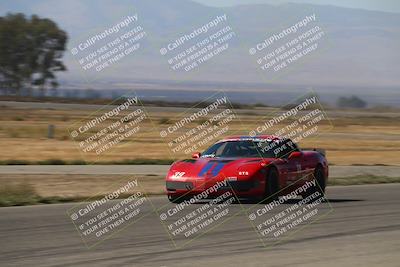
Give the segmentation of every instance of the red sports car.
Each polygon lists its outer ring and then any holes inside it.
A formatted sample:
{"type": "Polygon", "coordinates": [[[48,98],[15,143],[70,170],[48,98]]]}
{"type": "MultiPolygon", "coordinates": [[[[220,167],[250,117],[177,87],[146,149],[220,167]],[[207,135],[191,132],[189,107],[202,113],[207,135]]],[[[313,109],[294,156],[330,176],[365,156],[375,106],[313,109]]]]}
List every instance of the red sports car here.
{"type": "Polygon", "coordinates": [[[309,182],[315,181],[311,187],[301,194],[304,197],[316,191],[324,192],[328,176],[328,162],[322,150],[301,150],[292,140],[273,136],[262,135],[254,137],[246,136],[232,136],[219,141],[202,153],[194,153],[191,159],[182,160],[173,163],[166,177],[166,188],[169,200],[175,203],[179,203],[190,197],[206,191],[209,199],[220,195],[227,191],[233,191],[237,197],[259,200],[272,198],[276,199],[279,195],[287,194],[309,182]]]}

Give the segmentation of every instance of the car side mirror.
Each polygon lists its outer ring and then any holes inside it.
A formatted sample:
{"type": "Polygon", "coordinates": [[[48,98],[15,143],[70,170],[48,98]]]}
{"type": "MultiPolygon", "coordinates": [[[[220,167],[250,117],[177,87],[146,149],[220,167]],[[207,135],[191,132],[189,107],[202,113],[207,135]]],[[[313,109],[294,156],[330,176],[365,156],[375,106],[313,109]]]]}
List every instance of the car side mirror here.
{"type": "Polygon", "coordinates": [[[302,152],[296,151],[292,152],[289,156],[288,159],[299,158],[302,156],[302,152]]]}
{"type": "Polygon", "coordinates": [[[194,159],[199,158],[200,158],[201,154],[200,152],[196,152],[192,154],[192,158],[196,158],[194,159]]]}

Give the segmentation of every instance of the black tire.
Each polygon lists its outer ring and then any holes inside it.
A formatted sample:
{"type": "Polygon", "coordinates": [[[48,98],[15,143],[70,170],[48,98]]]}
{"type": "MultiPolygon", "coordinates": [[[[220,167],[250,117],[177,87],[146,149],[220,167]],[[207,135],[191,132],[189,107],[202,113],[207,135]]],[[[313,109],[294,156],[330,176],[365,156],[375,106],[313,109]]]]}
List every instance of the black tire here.
{"type": "Polygon", "coordinates": [[[278,172],[276,168],[271,168],[268,173],[266,179],[264,196],[263,197],[265,202],[269,202],[278,199],[278,193],[280,188],[279,185],[279,176],[278,172]]]}
{"type": "Polygon", "coordinates": [[[316,185],[308,189],[305,193],[306,194],[302,194],[303,198],[305,198],[315,193],[316,192],[318,192],[322,195],[320,196],[324,196],[325,192],[326,184],[325,174],[323,169],[321,166],[317,166],[314,171],[314,178],[316,181],[316,185]]]}
{"type": "Polygon", "coordinates": [[[174,197],[170,195],[168,195],[168,200],[172,203],[178,204],[183,202],[184,201],[184,197],[180,196],[178,197],[174,197]]]}
{"type": "Polygon", "coordinates": [[[326,183],[325,174],[323,168],[320,166],[319,166],[315,169],[314,174],[314,176],[317,182],[315,188],[316,186],[315,191],[321,192],[320,193],[323,195],[325,193],[326,183]]]}

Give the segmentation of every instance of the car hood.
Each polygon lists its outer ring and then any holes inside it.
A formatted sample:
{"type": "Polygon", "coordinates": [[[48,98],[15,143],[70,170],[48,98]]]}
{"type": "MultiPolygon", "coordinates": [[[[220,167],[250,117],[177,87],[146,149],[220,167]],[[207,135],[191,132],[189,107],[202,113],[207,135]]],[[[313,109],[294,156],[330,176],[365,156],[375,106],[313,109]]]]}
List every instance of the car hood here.
{"type": "Polygon", "coordinates": [[[256,172],[264,166],[260,163],[269,164],[273,159],[249,158],[200,158],[198,159],[189,159],[176,162],[171,166],[168,176],[173,176],[179,173],[183,177],[199,178],[210,177],[215,177],[221,175],[226,177],[231,176],[237,176],[241,173],[247,175],[245,176],[250,176],[256,172]]]}

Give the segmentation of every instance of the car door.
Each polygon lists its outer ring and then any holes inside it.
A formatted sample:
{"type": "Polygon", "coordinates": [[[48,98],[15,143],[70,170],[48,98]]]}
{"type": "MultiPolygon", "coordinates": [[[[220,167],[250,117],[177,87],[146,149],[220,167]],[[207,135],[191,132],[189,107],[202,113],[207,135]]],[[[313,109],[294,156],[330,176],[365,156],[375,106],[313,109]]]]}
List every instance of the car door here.
{"type": "Polygon", "coordinates": [[[280,150],[278,156],[279,158],[283,159],[285,163],[284,163],[286,171],[286,185],[290,185],[301,179],[302,171],[301,157],[297,157],[293,158],[290,157],[291,153],[295,151],[297,147],[293,147],[292,143],[293,143],[290,139],[286,139],[279,144],[280,148],[280,150]]]}

